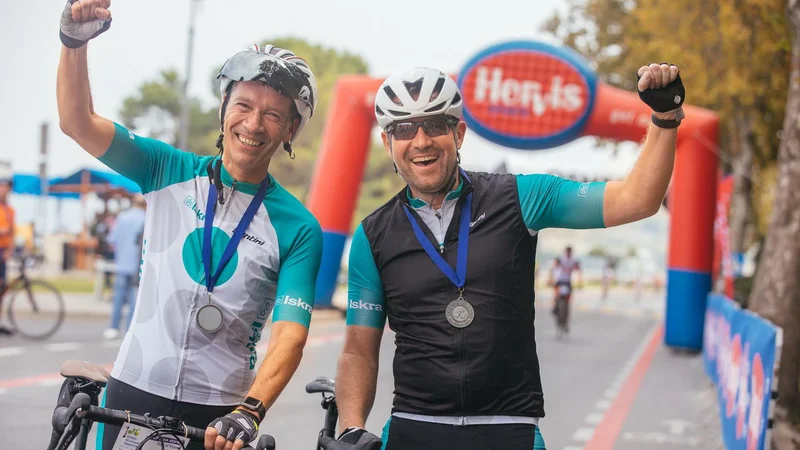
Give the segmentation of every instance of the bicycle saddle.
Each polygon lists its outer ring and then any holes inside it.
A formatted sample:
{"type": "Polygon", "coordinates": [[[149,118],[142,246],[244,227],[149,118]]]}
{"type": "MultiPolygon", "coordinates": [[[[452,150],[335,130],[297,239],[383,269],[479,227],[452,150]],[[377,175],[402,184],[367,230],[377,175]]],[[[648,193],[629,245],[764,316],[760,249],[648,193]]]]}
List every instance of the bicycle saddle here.
{"type": "Polygon", "coordinates": [[[82,378],[101,384],[105,386],[108,382],[110,375],[106,369],[100,366],[84,361],[72,359],[66,361],[61,365],[60,374],[66,378],[82,378]]]}
{"type": "Polygon", "coordinates": [[[307,393],[327,393],[334,394],[335,382],[326,377],[321,376],[316,378],[310,382],[306,385],[305,389],[307,393]]]}

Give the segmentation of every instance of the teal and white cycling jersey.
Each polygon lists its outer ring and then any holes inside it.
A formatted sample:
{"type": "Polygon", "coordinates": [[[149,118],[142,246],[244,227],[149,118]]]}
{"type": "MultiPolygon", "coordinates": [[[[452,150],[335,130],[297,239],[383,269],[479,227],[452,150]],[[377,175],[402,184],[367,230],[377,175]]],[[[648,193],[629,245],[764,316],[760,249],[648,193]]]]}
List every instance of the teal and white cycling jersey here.
{"type": "MultiPolygon", "coordinates": [[[[235,405],[246,395],[258,369],[256,347],[271,311],[274,321],[291,321],[309,327],[322,248],[322,236],[319,224],[310,212],[270,176],[266,195],[232,258],[221,273],[213,292],[213,303],[223,310],[224,327],[214,333],[205,333],[196,324],[197,309],[208,303],[204,269],[201,257],[204,222],[209,185],[207,166],[213,159],[178,150],[163,142],[139,136],[116,124],[116,134],[108,150],[99,161],[139,184],[148,204],[145,224],[140,286],[132,325],[123,342],[111,375],[116,379],[152,394],[180,401],[208,405],[235,405]]],[[[212,234],[212,274],[216,271],[223,251],[259,185],[235,181],[223,167],[221,177],[226,202],[217,205],[212,234]]]]}

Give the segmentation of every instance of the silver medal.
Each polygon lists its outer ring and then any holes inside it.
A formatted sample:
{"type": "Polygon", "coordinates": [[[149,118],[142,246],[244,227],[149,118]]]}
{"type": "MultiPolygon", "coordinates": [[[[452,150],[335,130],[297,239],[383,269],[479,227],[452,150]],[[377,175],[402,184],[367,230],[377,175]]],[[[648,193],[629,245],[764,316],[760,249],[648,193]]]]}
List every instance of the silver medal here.
{"type": "Polygon", "coordinates": [[[474,318],[474,310],[471,304],[461,297],[451,302],[446,309],[446,316],[449,323],[456,328],[464,328],[470,325],[474,318]]]}
{"type": "Polygon", "coordinates": [[[223,315],[222,310],[211,302],[211,297],[209,294],[209,303],[201,307],[197,312],[196,321],[201,330],[207,333],[213,333],[219,330],[223,324],[223,315]]]}

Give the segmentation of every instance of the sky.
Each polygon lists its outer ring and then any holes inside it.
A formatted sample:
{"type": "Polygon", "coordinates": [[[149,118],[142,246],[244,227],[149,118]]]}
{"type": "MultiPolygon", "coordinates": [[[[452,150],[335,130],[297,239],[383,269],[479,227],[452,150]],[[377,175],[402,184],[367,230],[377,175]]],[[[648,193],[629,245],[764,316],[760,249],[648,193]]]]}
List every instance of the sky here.
{"type": "MultiPolygon", "coordinates": [[[[543,21],[566,6],[563,0],[512,1],[506,0],[468,4],[437,0],[405,0],[399,3],[362,0],[275,2],[248,0],[201,0],[197,16],[190,93],[200,97],[210,105],[217,101],[212,95],[208,81],[212,71],[234,53],[267,37],[295,36],[363,56],[373,76],[383,77],[394,71],[413,66],[432,66],[455,74],[472,55],[494,43],[514,39],[553,40],[538,31],[543,21]]],[[[49,176],[67,175],[83,167],[104,168],[59,131],[55,93],[57,64],[61,46],[57,28],[65,1],[41,0],[32,2],[4,2],[0,28],[0,62],[0,86],[6,86],[0,111],[0,135],[4,137],[0,160],[11,160],[14,172],[33,173],[38,171],[40,125],[49,123],[49,176]]],[[[114,18],[110,30],[89,43],[89,68],[95,112],[116,121],[124,97],[133,94],[143,81],[155,78],[162,69],[175,68],[184,74],[190,0],[113,0],[110,9],[114,18]]],[[[517,173],[560,172],[593,177],[622,177],[634,163],[637,154],[635,145],[625,145],[615,158],[608,150],[596,150],[593,138],[583,138],[558,148],[540,151],[524,151],[499,148],[472,133],[465,140],[462,155],[465,168],[491,170],[505,160],[509,171],[517,173]]],[[[21,221],[35,217],[33,198],[17,201],[21,221]]],[[[69,216],[67,227],[74,230],[80,218],[74,203],[62,213],[69,216]]]]}

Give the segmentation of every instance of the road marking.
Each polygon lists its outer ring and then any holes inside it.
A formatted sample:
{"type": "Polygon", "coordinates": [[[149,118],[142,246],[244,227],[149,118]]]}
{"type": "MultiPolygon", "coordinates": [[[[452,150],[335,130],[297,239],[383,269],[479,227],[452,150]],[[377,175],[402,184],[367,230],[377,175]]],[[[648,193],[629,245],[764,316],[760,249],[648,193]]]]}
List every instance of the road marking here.
{"type": "Polygon", "coordinates": [[[592,438],[594,431],[594,427],[582,427],[577,430],[572,436],[572,440],[581,442],[585,442],[592,438]]]}
{"type": "Polygon", "coordinates": [[[601,400],[599,401],[598,401],[595,407],[597,410],[604,411],[611,407],[611,401],[607,400],[601,400]]]}
{"type": "Polygon", "coordinates": [[[606,389],[604,393],[604,396],[610,399],[614,399],[617,395],[619,391],[614,389],[608,388],[610,389],[606,389]]]}
{"type": "MultiPolygon", "coordinates": [[[[53,372],[31,376],[1,380],[0,378],[0,390],[6,389],[39,385],[48,386],[60,384],[64,378],[58,372],[52,373],[53,372]]],[[[338,342],[344,340],[344,333],[340,332],[316,336],[310,336],[307,341],[307,346],[317,347],[327,343],[338,342]]],[[[52,351],[70,350],[71,349],[80,348],[80,343],[61,343],[57,344],[51,344],[45,347],[52,351]]],[[[9,347],[7,348],[0,348],[0,356],[8,356],[20,354],[24,352],[24,347],[9,347]]],[[[102,366],[109,372],[113,367],[113,363],[107,363],[102,366]]],[[[259,345],[258,350],[262,352],[266,352],[268,344],[259,345]]],[[[111,343],[107,342],[103,345],[111,343]]]]}
{"type": "Polygon", "coordinates": [[[586,423],[592,425],[596,425],[602,422],[603,416],[603,414],[598,412],[592,412],[586,417],[585,422],[586,423]]]}
{"type": "Polygon", "coordinates": [[[62,384],[64,379],[65,378],[58,376],[60,377],[48,378],[43,380],[38,383],[39,386],[45,387],[58,386],[62,384]]]}
{"type": "Polygon", "coordinates": [[[575,446],[568,446],[566,447],[565,447],[561,450],[583,450],[583,447],[575,446]]]}
{"type": "Polygon", "coordinates": [[[0,395],[3,395],[7,393],[9,391],[6,389],[0,389],[0,395]]]}
{"type": "Polygon", "coordinates": [[[111,340],[109,341],[104,341],[103,343],[103,347],[108,348],[117,348],[121,345],[121,341],[117,340],[111,340]]]}
{"type": "Polygon", "coordinates": [[[9,356],[13,356],[18,355],[24,353],[25,348],[21,347],[9,347],[7,348],[0,348],[0,357],[9,356]]]}
{"type": "Polygon", "coordinates": [[[609,409],[605,413],[604,418],[597,427],[596,431],[586,445],[584,450],[611,450],[619,435],[624,422],[628,414],[660,343],[663,337],[664,329],[663,324],[660,324],[650,332],[648,338],[644,339],[641,346],[634,354],[631,359],[635,361],[634,368],[626,380],[622,388],[609,409]]]}
{"type": "Polygon", "coordinates": [[[66,342],[62,343],[54,343],[45,345],[46,350],[55,352],[62,351],[76,350],[82,347],[82,344],[77,342],[66,342]]]}

